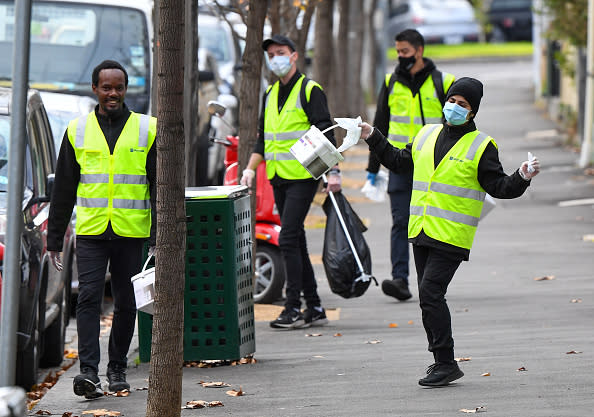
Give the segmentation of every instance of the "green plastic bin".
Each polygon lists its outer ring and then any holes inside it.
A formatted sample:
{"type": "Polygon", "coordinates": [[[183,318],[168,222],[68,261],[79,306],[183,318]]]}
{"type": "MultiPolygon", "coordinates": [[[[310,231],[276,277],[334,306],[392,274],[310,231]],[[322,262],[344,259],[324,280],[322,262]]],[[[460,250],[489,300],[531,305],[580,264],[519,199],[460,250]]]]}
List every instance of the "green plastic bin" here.
{"type": "MultiPolygon", "coordinates": [[[[186,241],[186,271],[184,301],[184,361],[214,360],[236,360],[255,352],[255,337],[253,291],[251,260],[251,241],[252,237],[250,199],[245,186],[220,186],[191,188],[186,189],[187,236],[186,241]]],[[[138,316],[140,361],[145,362],[150,361],[150,350],[152,326],[152,316],[140,311],[138,316]]]]}

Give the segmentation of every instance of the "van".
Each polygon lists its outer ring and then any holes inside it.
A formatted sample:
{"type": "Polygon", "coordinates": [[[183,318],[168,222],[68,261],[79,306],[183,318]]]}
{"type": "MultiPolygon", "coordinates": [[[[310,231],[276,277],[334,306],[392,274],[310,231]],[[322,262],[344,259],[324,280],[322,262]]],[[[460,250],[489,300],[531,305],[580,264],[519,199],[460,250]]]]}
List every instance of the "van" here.
{"type": "MultiPolygon", "coordinates": [[[[130,109],[136,112],[150,114],[151,69],[152,61],[152,0],[33,0],[31,15],[31,43],[29,76],[31,87],[39,90],[94,97],[91,88],[92,69],[104,59],[112,59],[121,63],[130,75],[126,101],[130,109]]],[[[0,56],[12,57],[15,31],[15,0],[0,0],[0,56]]],[[[0,80],[10,80],[12,76],[12,59],[0,60],[0,80]]],[[[11,82],[3,81],[5,86],[11,82]]]]}

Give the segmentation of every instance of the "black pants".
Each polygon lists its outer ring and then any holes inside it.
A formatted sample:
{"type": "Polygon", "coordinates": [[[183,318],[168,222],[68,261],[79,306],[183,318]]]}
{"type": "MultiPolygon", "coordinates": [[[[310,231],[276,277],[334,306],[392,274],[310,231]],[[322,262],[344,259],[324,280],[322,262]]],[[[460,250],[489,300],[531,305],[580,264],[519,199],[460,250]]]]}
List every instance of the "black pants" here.
{"type": "Polygon", "coordinates": [[[307,307],[311,308],[322,305],[317,292],[317,286],[312,265],[308,254],[304,224],[305,219],[318,187],[318,181],[293,181],[273,186],[275,201],[280,214],[282,228],[279,237],[279,244],[286,268],[286,308],[301,308],[301,292],[303,292],[307,307]]]}
{"type": "Polygon", "coordinates": [[[422,319],[428,341],[428,350],[433,352],[435,362],[452,362],[454,358],[454,341],[452,336],[451,319],[450,312],[445,297],[448,286],[462,260],[455,258],[441,250],[412,244],[418,280],[418,286],[420,305],[422,312],[422,319]]]}
{"type": "Polygon", "coordinates": [[[76,245],[77,264],[79,275],[79,289],[78,302],[76,310],[80,365],[81,369],[90,368],[97,372],[100,359],[100,319],[104,290],[106,270],[109,261],[111,276],[111,286],[114,303],[114,313],[110,336],[108,353],[109,361],[108,365],[117,364],[125,367],[127,363],[127,355],[134,331],[136,312],[135,297],[131,277],[141,271],[144,239],[123,238],[107,240],[77,238],[76,245]]]}

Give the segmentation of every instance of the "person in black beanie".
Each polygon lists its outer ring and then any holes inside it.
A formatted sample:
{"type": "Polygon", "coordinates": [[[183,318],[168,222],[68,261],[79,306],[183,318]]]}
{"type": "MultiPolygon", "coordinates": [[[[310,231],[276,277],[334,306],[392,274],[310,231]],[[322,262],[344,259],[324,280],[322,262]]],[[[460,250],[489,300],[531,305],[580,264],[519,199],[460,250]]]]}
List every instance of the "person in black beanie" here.
{"type": "Polygon", "coordinates": [[[452,335],[450,314],[445,297],[448,286],[461,262],[467,261],[487,193],[496,198],[509,199],[521,196],[530,184],[531,178],[538,174],[540,168],[538,158],[523,162],[520,167],[510,175],[506,175],[499,159],[497,146],[493,138],[477,130],[474,120],[483,94],[483,85],[479,80],[465,77],[454,82],[449,89],[443,109],[444,119],[442,124],[426,125],[404,149],[394,148],[379,131],[366,123],[361,123],[362,137],[384,166],[396,172],[413,172],[413,189],[411,198],[408,231],[409,240],[412,244],[418,279],[419,297],[423,323],[428,341],[428,350],[433,353],[434,363],[428,367],[426,375],[417,382],[423,386],[444,386],[464,375],[454,358],[454,341],[452,335]]]}

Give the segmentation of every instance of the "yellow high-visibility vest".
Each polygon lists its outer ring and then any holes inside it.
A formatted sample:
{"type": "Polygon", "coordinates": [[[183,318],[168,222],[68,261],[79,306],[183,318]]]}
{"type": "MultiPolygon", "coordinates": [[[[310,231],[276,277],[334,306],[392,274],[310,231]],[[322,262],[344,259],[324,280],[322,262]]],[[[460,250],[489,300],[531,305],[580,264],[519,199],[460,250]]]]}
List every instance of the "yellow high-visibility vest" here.
{"type": "MultiPolygon", "coordinates": [[[[390,111],[390,118],[388,134],[388,139],[391,144],[398,148],[404,148],[417,134],[423,126],[419,101],[419,94],[422,101],[423,113],[426,124],[437,124],[441,123],[443,106],[438,97],[435,87],[432,75],[429,75],[421,87],[418,93],[414,96],[409,88],[397,81],[394,82],[392,90],[389,94],[388,103],[390,111]]],[[[454,76],[448,73],[442,72],[443,82],[443,89],[446,94],[454,80],[454,76]]],[[[387,74],[385,79],[386,87],[389,87],[391,78],[395,74],[387,74]]]]}
{"type": "Polygon", "coordinates": [[[436,140],[444,125],[426,125],[415,138],[412,145],[412,155],[414,164],[413,187],[411,198],[408,231],[409,238],[414,238],[423,230],[429,237],[452,245],[467,249],[471,248],[481,213],[486,193],[478,181],[478,164],[485,149],[489,143],[496,144],[493,138],[477,130],[463,135],[443,158],[435,169],[434,162],[434,152],[436,140]]]}
{"type": "MultiPolygon", "coordinates": [[[[302,75],[293,87],[281,111],[278,110],[278,104],[279,80],[267,90],[264,118],[264,134],[266,169],[268,179],[272,179],[276,175],[282,178],[292,180],[312,178],[308,172],[290,152],[290,148],[308,131],[311,125],[301,103],[301,87],[306,76],[302,75]]],[[[305,87],[306,98],[309,102],[312,89],[316,86],[322,88],[316,81],[309,80],[305,87]]]]}
{"type": "Polygon", "coordinates": [[[157,118],[132,112],[121,133],[112,154],[94,112],[70,121],[68,128],[68,138],[75,152],[76,159],[81,168],[79,184],[77,190],[77,210],[76,231],[77,235],[98,235],[104,232],[110,222],[115,233],[120,236],[138,238],[150,237],[151,214],[149,186],[146,174],[146,161],[148,153],[154,142],[157,128],[157,118]]]}

